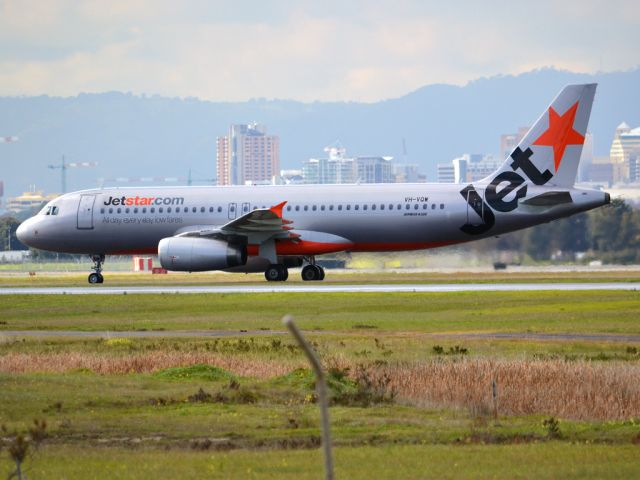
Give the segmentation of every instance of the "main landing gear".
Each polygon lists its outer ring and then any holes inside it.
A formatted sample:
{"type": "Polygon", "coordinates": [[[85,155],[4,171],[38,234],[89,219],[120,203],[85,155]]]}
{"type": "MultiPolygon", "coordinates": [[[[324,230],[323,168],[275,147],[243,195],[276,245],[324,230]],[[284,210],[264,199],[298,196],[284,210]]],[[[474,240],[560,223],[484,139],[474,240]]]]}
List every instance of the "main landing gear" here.
{"type": "Polygon", "coordinates": [[[104,278],[101,273],[102,269],[102,265],[105,260],[105,255],[91,255],[91,258],[95,265],[92,267],[93,273],[89,274],[88,279],[88,283],[93,284],[100,284],[104,282],[104,278]]]}
{"type": "MultiPolygon", "coordinates": [[[[315,257],[306,257],[303,259],[309,263],[301,270],[301,277],[303,281],[320,281],[325,279],[325,272],[323,268],[315,263],[315,257]]],[[[266,269],[265,274],[266,280],[271,282],[282,281],[286,281],[288,278],[288,270],[286,265],[273,263],[266,269]]]]}
{"type": "Polygon", "coordinates": [[[284,265],[280,264],[271,264],[265,272],[265,277],[267,281],[286,281],[288,278],[288,269],[284,265]]]}
{"type": "Polygon", "coordinates": [[[324,280],[325,276],[325,272],[323,268],[315,263],[315,257],[310,257],[306,260],[310,263],[302,269],[301,276],[303,281],[320,281],[324,280]]]}

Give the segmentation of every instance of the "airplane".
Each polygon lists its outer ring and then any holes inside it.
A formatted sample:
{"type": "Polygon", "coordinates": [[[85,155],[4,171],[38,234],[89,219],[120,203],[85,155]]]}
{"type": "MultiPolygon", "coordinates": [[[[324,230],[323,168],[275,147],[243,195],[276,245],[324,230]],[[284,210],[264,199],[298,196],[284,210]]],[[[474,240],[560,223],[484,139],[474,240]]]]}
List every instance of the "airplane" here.
{"type": "Polygon", "coordinates": [[[140,187],[90,189],[66,194],[48,202],[40,212],[20,225],[16,234],[22,243],[34,248],[64,253],[89,254],[94,262],[88,283],[103,283],[102,267],[106,255],[157,254],[163,268],[172,271],[199,271],[264,272],[267,281],[286,281],[290,267],[302,267],[301,276],[304,281],[323,281],[325,274],[315,257],[338,252],[373,252],[427,249],[466,242],[503,234],[597,208],[610,202],[609,194],[599,190],[576,188],[574,184],[597,84],[576,84],[564,87],[496,172],[479,181],[462,184],[406,184],[140,187]]]}

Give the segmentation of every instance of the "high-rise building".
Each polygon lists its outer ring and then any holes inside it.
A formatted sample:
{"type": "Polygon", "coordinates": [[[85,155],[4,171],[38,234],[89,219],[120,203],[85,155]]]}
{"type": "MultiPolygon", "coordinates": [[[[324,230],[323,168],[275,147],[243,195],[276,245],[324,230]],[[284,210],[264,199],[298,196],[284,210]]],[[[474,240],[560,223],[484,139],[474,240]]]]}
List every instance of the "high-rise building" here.
{"type": "Polygon", "coordinates": [[[593,133],[586,133],[579,164],[578,170],[577,181],[580,182],[586,182],[590,181],[589,174],[594,157],[594,150],[593,133]]]}
{"type": "Polygon", "coordinates": [[[271,182],[274,176],[278,175],[280,170],[279,137],[275,135],[267,135],[265,126],[254,123],[250,125],[240,124],[231,126],[227,135],[217,139],[217,177],[218,185],[241,185],[249,183],[260,183],[271,182]]]}
{"type": "Polygon", "coordinates": [[[456,181],[454,164],[451,162],[444,163],[437,163],[437,183],[457,183],[456,181]]]}
{"type": "Polygon", "coordinates": [[[416,164],[410,164],[405,163],[401,164],[393,164],[393,174],[395,178],[395,183],[426,183],[426,175],[422,174],[419,170],[419,166],[416,164]]]}
{"type": "Polygon", "coordinates": [[[640,127],[633,129],[623,121],[616,129],[610,152],[610,160],[613,165],[613,183],[623,183],[634,182],[640,180],[638,173],[638,158],[640,158],[640,127]]]}
{"type": "Polygon", "coordinates": [[[506,134],[501,135],[500,140],[500,160],[506,159],[512,152],[526,134],[530,127],[520,127],[516,133],[506,134]]]}
{"type": "Polygon", "coordinates": [[[502,162],[496,161],[492,155],[476,154],[464,154],[448,163],[442,163],[438,164],[438,183],[460,183],[475,182],[485,178],[498,169],[502,162]]]}
{"type": "Polygon", "coordinates": [[[393,183],[395,179],[391,157],[370,156],[366,157],[346,157],[346,149],[340,145],[325,147],[328,157],[319,159],[313,158],[303,162],[302,173],[305,184],[346,184],[359,182],[364,183],[393,183]]]}

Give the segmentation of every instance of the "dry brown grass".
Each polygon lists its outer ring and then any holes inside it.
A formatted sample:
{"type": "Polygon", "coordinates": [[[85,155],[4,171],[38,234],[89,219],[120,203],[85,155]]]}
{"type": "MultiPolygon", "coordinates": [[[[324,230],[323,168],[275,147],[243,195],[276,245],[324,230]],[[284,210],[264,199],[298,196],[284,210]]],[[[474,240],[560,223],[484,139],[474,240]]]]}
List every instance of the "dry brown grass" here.
{"type": "Polygon", "coordinates": [[[246,357],[207,352],[186,352],[154,351],[117,356],[82,352],[44,353],[10,353],[0,357],[0,372],[11,373],[49,372],[58,373],[84,369],[100,374],[149,373],[168,368],[201,364],[219,367],[238,375],[260,378],[269,378],[287,373],[296,368],[304,366],[304,362],[292,360],[288,361],[246,357]]]}
{"type": "Polygon", "coordinates": [[[391,386],[396,389],[398,397],[419,405],[430,406],[467,408],[471,411],[492,411],[492,379],[496,379],[498,387],[498,410],[501,415],[515,415],[542,414],[577,420],[603,420],[626,419],[640,417],[640,364],[619,362],[601,363],[584,361],[465,359],[456,361],[437,361],[414,365],[385,367],[392,379],[391,386]]]}
{"type": "MultiPolygon", "coordinates": [[[[640,417],[640,364],[628,362],[607,362],[521,359],[509,360],[482,358],[464,358],[460,359],[440,359],[421,363],[395,364],[369,368],[372,376],[388,374],[391,381],[388,387],[394,389],[398,399],[420,406],[467,409],[471,412],[490,412],[492,408],[491,383],[495,378],[498,386],[498,409],[500,415],[518,415],[541,414],[579,420],[616,420],[640,417]]],[[[0,356],[0,373],[55,372],[59,373],[84,369],[100,374],[150,373],[167,368],[201,364],[216,366],[238,375],[266,379],[291,372],[293,369],[308,366],[302,359],[269,359],[248,355],[228,355],[212,352],[153,351],[120,355],[79,352],[47,353],[10,353],[0,356]]],[[[330,358],[333,367],[355,369],[355,363],[340,356],[330,358]]]]}

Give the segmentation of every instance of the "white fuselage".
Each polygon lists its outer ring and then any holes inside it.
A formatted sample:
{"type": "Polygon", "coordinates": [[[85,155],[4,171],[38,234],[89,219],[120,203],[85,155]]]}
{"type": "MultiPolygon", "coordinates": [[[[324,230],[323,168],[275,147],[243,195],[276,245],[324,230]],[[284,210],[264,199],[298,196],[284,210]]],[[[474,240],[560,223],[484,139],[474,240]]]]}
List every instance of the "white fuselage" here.
{"type": "MultiPolygon", "coordinates": [[[[278,255],[317,255],[338,251],[380,251],[421,249],[453,244],[505,233],[598,207],[608,202],[608,194],[594,190],[560,189],[570,194],[570,201],[557,204],[527,204],[527,200],[549,191],[549,188],[530,186],[525,197],[518,199],[518,207],[507,213],[492,211],[494,222],[486,231],[470,234],[462,230],[463,225],[482,225],[484,220],[477,212],[491,207],[484,203],[475,209],[471,205],[471,201],[457,184],[371,184],[365,185],[316,185],[205,187],[138,187],[95,189],[66,194],[50,202],[42,212],[22,224],[19,233],[22,241],[36,248],[60,252],[96,254],[156,253],[160,240],[191,229],[220,226],[255,209],[269,208],[286,200],[282,218],[289,220],[292,232],[301,232],[300,241],[291,243],[278,242],[278,255]],[[336,243],[333,237],[338,237],[344,241],[336,243]]],[[[482,200],[485,186],[476,183],[475,188],[482,200]]],[[[257,255],[256,249],[248,251],[250,255],[257,255]]]]}

